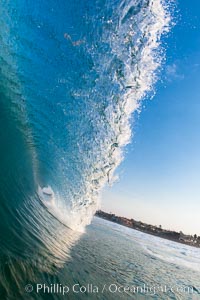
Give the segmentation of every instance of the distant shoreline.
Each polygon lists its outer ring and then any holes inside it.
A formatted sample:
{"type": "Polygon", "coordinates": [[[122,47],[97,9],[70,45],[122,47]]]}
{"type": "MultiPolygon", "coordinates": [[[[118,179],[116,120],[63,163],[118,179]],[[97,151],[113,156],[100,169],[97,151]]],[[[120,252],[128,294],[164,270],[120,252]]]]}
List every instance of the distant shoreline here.
{"type": "Polygon", "coordinates": [[[183,244],[195,247],[200,248],[200,236],[194,235],[195,236],[190,235],[186,235],[182,232],[170,231],[171,230],[162,229],[162,228],[161,224],[159,227],[144,223],[140,221],[137,221],[133,219],[129,219],[124,217],[117,216],[114,214],[105,212],[101,210],[98,210],[95,215],[96,216],[121,225],[127,227],[152,235],[169,240],[183,244]]]}

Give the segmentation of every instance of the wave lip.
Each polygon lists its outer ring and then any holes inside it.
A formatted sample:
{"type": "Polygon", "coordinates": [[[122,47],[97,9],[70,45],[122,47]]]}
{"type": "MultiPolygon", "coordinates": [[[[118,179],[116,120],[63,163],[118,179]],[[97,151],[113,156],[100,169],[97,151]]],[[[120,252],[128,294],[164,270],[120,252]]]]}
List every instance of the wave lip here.
{"type": "Polygon", "coordinates": [[[158,70],[164,59],[164,50],[161,45],[161,38],[169,29],[171,20],[169,9],[164,1],[159,0],[151,1],[146,1],[127,0],[118,2],[117,8],[108,3],[106,8],[109,13],[109,17],[105,17],[101,23],[102,29],[102,34],[96,36],[94,43],[88,50],[92,57],[95,70],[97,74],[95,85],[90,91],[90,103],[92,103],[92,114],[91,119],[95,119],[95,123],[97,134],[94,139],[93,148],[93,164],[91,168],[88,172],[90,175],[90,198],[94,198],[96,204],[94,208],[98,208],[98,193],[107,182],[112,183],[115,178],[114,172],[123,159],[123,153],[124,147],[131,141],[131,127],[130,122],[132,114],[141,110],[141,100],[145,98],[149,92],[152,92],[155,84],[158,79],[158,70]],[[92,193],[92,191],[97,191],[97,199],[92,193]],[[99,100],[100,104],[96,105],[99,100]]]}

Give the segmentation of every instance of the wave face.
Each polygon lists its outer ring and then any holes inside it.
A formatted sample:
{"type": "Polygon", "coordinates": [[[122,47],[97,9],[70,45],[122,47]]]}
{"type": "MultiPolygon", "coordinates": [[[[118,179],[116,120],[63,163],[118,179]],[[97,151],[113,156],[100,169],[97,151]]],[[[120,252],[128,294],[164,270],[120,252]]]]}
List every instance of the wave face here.
{"type": "Polygon", "coordinates": [[[99,205],[100,192],[106,182],[112,182],[114,178],[113,174],[123,158],[123,148],[129,143],[131,135],[130,120],[132,113],[139,110],[141,101],[152,88],[157,79],[156,72],[162,61],[164,54],[160,45],[162,36],[168,29],[170,15],[166,3],[161,0],[113,0],[77,1],[29,1],[17,0],[12,2],[3,0],[0,5],[0,57],[1,137],[1,197],[5,210],[24,211],[25,215],[34,214],[42,203],[46,205],[50,212],[69,227],[79,229],[88,224],[99,205]],[[53,202],[48,200],[48,189],[53,197],[53,202]]]}
{"type": "MultiPolygon", "coordinates": [[[[170,12],[163,0],[138,0],[48,1],[2,0],[0,4],[0,184],[0,299],[27,299],[24,289],[25,284],[61,280],[53,276],[72,256],[71,249],[79,239],[84,226],[89,224],[95,211],[99,206],[100,193],[106,182],[111,183],[115,178],[114,172],[123,158],[123,149],[131,139],[130,119],[133,112],[139,112],[141,100],[151,91],[157,79],[157,72],[164,56],[164,51],[161,46],[162,35],[167,32],[170,20],[170,12]]],[[[66,282],[75,278],[69,264],[66,282]]],[[[79,263],[75,275],[79,276],[79,263]]],[[[84,260],[84,253],[80,259],[84,260]]]]}

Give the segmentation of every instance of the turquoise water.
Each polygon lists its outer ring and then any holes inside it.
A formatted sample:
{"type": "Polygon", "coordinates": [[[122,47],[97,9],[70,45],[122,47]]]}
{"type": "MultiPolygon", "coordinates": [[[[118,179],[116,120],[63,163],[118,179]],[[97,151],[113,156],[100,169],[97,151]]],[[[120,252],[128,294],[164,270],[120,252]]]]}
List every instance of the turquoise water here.
{"type": "MultiPolygon", "coordinates": [[[[0,1],[0,46],[1,83],[0,87],[1,105],[1,128],[2,186],[4,181],[14,198],[14,207],[19,205],[20,209],[39,195],[40,199],[49,209],[59,219],[69,227],[81,230],[88,224],[99,205],[99,194],[106,182],[110,183],[115,179],[114,172],[123,158],[123,148],[129,143],[131,136],[131,114],[139,112],[141,100],[152,90],[158,76],[157,72],[164,58],[164,49],[161,44],[170,22],[170,11],[163,1],[136,0],[98,1],[93,2],[87,1],[47,1],[0,1]],[[48,201],[43,194],[42,188],[50,189],[51,195],[48,201]],[[22,194],[21,200],[17,199],[18,192],[22,194]]],[[[10,197],[3,190],[4,203],[10,202],[10,197]]]]}
{"type": "MultiPolygon", "coordinates": [[[[106,183],[110,184],[116,179],[115,171],[124,157],[124,149],[131,139],[131,129],[134,124],[134,116],[140,112],[142,99],[152,94],[165,56],[164,41],[170,26],[170,9],[165,1],[151,0],[56,1],[1,1],[0,8],[0,203],[0,299],[64,299],[60,293],[40,293],[43,284],[73,287],[74,284],[86,285],[92,283],[100,289],[106,284],[103,293],[74,293],[70,290],[64,297],[72,299],[81,299],[87,297],[101,299],[110,299],[136,297],[132,292],[126,290],[129,294],[109,292],[107,284],[116,284],[126,287],[130,285],[175,283],[185,286],[193,284],[195,292],[192,296],[197,296],[199,256],[197,250],[160,240],[98,220],[88,227],[96,210],[100,205],[100,197],[102,189],[106,183]]],[[[179,300],[179,294],[171,292],[168,297],[179,300]]],[[[161,293],[152,297],[159,299],[167,299],[161,293]]],[[[137,299],[151,296],[137,293],[137,299]]],[[[184,295],[185,299],[190,299],[191,295],[184,295]]]]}

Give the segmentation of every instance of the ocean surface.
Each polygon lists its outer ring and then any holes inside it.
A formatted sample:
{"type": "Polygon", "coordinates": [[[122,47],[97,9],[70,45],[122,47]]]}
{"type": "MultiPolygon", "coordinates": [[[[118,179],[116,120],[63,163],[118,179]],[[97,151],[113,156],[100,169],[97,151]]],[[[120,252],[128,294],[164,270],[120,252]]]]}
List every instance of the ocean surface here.
{"type": "Polygon", "coordinates": [[[200,299],[200,256],[199,249],[148,235],[95,217],[92,224],[88,226],[85,232],[76,243],[70,243],[70,235],[74,236],[74,232],[68,229],[55,220],[55,226],[59,229],[56,236],[49,232],[52,239],[51,249],[46,249],[41,246],[38,252],[38,247],[27,254],[25,258],[21,256],[4,260],[4,266],[1,271],[1,299],[119,299],[200,299]],[[68,251],[69,245],[72,250],[68,251]]]}
{"type": "MultiPolygon", "coordinates": [[[[124,157],[125,147],[131,140],[134,120],[142,108],[142,99],[152,96],[164,62],[167,33],[170,29],[172,8],[170,2],[159,0],[123,0],[65,1],[1,0],[0,7],[0,300],[25,299],[80,299],[84,297],[102,299],[127,299],[127,292],[133,296],[131,291],[116,294],[107,290],[107,283],[125,286],[146,282],[150,284],[160,283],[189,285],[198,286],[198,278],[199,255],[197,250],[150,237],[97,219],[88,227],[96,210],[100,207],[101,192],[105,184],[112,184],[116,178],[116,169],[124,157]],[[106,283],[104,293],[72,293],[73,284],[95,284],[99,289],[106,283]],[[49,284],[57,293],[48,293],[48,286],[42,294],[43,284],[49,284]],[[64,285],[70,289],[64,297],[58,292],[64,285]]],[[[180,299],[177,293],[170,293],[170,299],[180,299]]],[[[152,297],[165,300],[167,295],[160,294],[152,297]]],[[[137,293],[138,299],[145,299],[145,295],[137,293]]]]}

